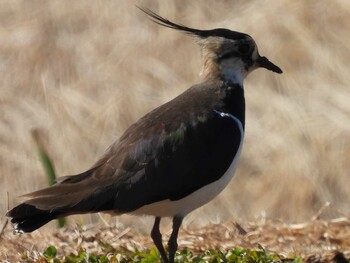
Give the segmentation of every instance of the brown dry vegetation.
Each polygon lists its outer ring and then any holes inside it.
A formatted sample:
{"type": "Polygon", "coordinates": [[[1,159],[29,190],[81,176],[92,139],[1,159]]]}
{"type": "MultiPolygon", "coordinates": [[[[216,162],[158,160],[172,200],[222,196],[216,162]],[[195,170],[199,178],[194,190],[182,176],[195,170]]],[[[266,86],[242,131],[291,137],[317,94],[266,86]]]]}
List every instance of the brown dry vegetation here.
{"type": "MultiPolygon", "coordinates": [[[[211,249],[227,250],[240,247],[256,250],[262,248],[268,253],[278,254],[281,259],[294,259],[302,256],[303,262],[312,263],[348,263],[350,258],[350,221],[345,218],[341,218],[325,221],[316,218],[310,221],[298,224],[288,224],[278,221],[263,221],[238,225],[234,222],[230,221],[219,224],[213,224],[198,228],[182,228],[179,237],[179,250],[187,248],[195,255],[199,255],[211,249]]],[[[2,241],[0,238],[0,258],[11,262],[23,255],[34,260],[42,257],[42,253],[50,244],[58,248],[58,256],[76,255],[83,250],[90,254],[104,255],[108,253],[117,251],[126,254],[137,251],[144,251],[155,246],[148,235],[143,235],[129,227],[118,224],[100,227],[95,224],[89,225],[70,227],[59,230],[48,231],[41,229],[32,233],[18,236],[12,234],[10,230],[4,231],[2,241]]],[[[171,224],[166,224],[162,230],[166,239],[171,235],[171,224]]]]}
{"type": "MultiPolygon", "coordinates": [[[[252,73],[245,82],[247,107],[246,139],[239,168],[233,181],[220,197],[210,204],[188,216],[185,225],[199,225],[233,218],[239,222],[267,217],[292,222],[301,222],[310,218],[326,203],[331,203],[323,212],[323,218],[350,217],[350,192],[349,183],[350,161],[350,67],[350,2],[346,0],[322,1],[283,0],[227,1],[116,1],[44,1],[6,0],[0,2],[0,183],[0,214],[4,215],[8,208],[7,193],[12,207],[16,196],[46,186],[47,182],[30,135],[31,129],[38,128],[44,132],[47,145],[59,175],[79,173],[90,166],[111,142],[119,136],[125,128],[151,109],[171,99],[201,79],[198,75],[201,67],[199,48],[189,36],[153,24],[136,8],[135,4],[148,7],[166,17],[182,24],[205,29],[224,27],[248,33],[257,41],[261,53],[285,70],[283,76],[262,70],[252,73]]],[[[118,219],[104,219],[129,225],[136,221],[140,231],[148,232],[150,220],[125,217],[118,219]]],[[[100,216],[74,217],[79,222],[89,223],[99,221],[100,216]]]]}

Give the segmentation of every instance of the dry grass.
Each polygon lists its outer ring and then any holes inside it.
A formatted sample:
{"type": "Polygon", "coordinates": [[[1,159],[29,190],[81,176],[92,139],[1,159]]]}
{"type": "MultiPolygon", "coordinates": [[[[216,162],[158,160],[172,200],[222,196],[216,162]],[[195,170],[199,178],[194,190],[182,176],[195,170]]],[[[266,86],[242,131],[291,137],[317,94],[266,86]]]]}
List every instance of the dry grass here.
{"type": "MultiPolygon", "coordinates": [[[[265,217],[297,222],[308,219],[326,203],[331,202],[323,214],[326,218],[350,215],[350,192],[349,183],[350,161],[350,76],[349,72],[350,50],[350,2],[345,0],[323,1],[282,0],[226,1],[164,1],[157,3],[153,1],[44,1],[6,0],[0,2],[0,183],[0,214],[7,211],[7,192],[10,192],[10,205],[15,204],[15,197],[47,185],[46,179],[30,136],[30,129],[41,128],[46,135],[47,144],[59,175],[79,173],[91,165],[111,142],[121,134],[126,127],[153,108],[171,99],[199,80],[200,54],[198,47],[188,36],[153,24],[135,8],[135,4],[146,6],[172,20],[194,27],[205,28],[224,27],[249,33],[256,39],[261,53],[281,67],[285,73],[279,76],[263,70],[255,71],[245,82],[247,105],[246,139],[242,159],[234,180],[222,195],[206,207],[188,216],[185,224],[201,224],[234,218],[243,221],[265,217]]],[[[98,221],[98,216],[75,217],[87,223],[98,221]]],[[[135,218],[121,217],[123,223],[134,222],[135,218]]],[[[141,230],[149,228],[146,220],[139,224],[141,230]]]]}
{"type": "MultiPolygon", "coordinates": [[[[195,255],[199,255],[210,249],[227,250],[240,247],[256,250],[262,247],[269,253],[275,253],[283,259],[294,259],[301,256],[305,263],[346,263],[350,258],[350,220],[343,218],[328,221],[315,219],[301,224],[288,224],[278,221],[263,221],[251,223],[246,223],[238,227],[235,222],[230,221],[214,225],[208,225],[199,229],[187,228],[181,229],[179,237],[179,251],[186,247],[195,255]],[[243,228],[245,232],[239,231],[243,228]]],[[[47,231],[40,229],[30,234],[15,236],[10,231],[6,231],[0,241],[0,259],[7,260],[6,262],[12,262],[19,259],[21,255],[31,259],[41,258],[43,252],[50,245],[57,247],[59,257],[70,255],[77,255],[83,250],[90,254],[105,255],[110,252],[118,251],[124,254],[153,248],[154,246],[149,235],[140,235],[131,228],[118,225],[99,227],[95,224],[81,227],[76,226],[61,230],[47,231]]],[[[171,230],[170,224],[164,227],[165,239],[169,238],[171,230]]]]}

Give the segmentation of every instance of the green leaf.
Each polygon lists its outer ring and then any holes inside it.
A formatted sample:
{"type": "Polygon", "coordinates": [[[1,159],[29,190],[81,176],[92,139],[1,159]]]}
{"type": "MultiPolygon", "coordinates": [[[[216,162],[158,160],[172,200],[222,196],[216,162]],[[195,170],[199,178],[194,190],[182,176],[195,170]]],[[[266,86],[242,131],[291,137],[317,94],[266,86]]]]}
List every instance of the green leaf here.
{"type": "Polygon", "coordinates": [[[46,258],[55,258],[57,254],[57,250],[55,246],[49,246],[45,251],[43,254],[46,258]]]}

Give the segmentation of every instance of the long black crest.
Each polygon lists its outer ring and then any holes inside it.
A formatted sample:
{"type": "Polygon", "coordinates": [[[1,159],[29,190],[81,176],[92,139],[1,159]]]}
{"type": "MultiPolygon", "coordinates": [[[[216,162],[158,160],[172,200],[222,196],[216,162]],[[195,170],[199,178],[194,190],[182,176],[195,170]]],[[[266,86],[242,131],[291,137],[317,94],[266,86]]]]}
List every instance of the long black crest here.
{"type": "Polygon", "coordinates": [[[138,8],[152,18],[151,20],[155,23],[163,26],[166,27],[178,30],[201,37],[205,37],[205,30],[200,30],[192,28],[187,27],[183,25],[172,22],[167,19],[162,17],[155,13],[151,10],[150,9],[137,6],[137,8],[138,8]]]}
{"type": "Polygon", "coordinates": [[[177,24],[167,19],[162,17],[155,13],[151,10],[150,9],[137,6],[140,10],[149,16],[150,16],[152,21],[157,24],[161,25],[165,27],[171,28],[176,30],[183,31],[189,34],[202,38],[206,38],[211,36],[216,37],[222,37],[230,39],[237,40],[246,39],[248,35],[243,33],[233,31],[226,29],[221,28],[210,30],[204,30],[196,29],[185,26],[181,24],[177,24]]]}

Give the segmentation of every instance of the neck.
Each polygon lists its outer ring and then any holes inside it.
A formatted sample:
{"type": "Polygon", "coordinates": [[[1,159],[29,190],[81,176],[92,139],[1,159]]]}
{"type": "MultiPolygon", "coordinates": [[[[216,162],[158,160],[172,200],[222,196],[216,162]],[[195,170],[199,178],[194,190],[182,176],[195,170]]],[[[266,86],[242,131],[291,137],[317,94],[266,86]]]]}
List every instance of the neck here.
{"type": "Polygon", "coordinates": [[[244,67],[240,62],[242,61],[229,60],[225,60],[220,63],[214,58],[213,52],[206,52],[206,50],[203,50],[203,65],[202,70],[200,74],[204,80],[204,81],[208,81],[216,79],[220,79],[224,81],[232,84],[236,84],[243,87],[243,81],[246,75],[246,70],[245,72],[244,67]]]}
{"type": "Polygon", "coordinates": [[[224,105],[222,109],[223,111],[231,114],[240,120],[244,130],[245,122],[245,108],[244,89],[239,84],[235,84],[227,83],[225,86],[224,90],[225,94],[223,101],[224,101],[224,105]]]}
{"type": "Polygon", "coordinates": [[[223,79],[228,82],[233,84],[237,84],[242,87],[243,87],[243,81],[247,74],[247,73],[241,60],[239,59],[228,59],[222,61],[220,67],[221,65],[221,74],[223,79]]]}

